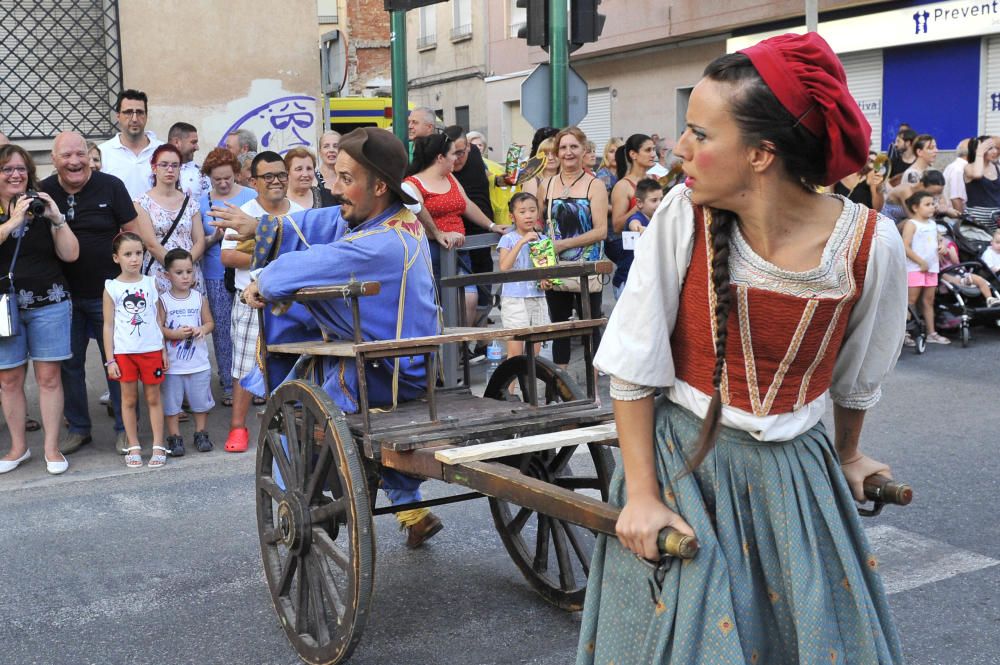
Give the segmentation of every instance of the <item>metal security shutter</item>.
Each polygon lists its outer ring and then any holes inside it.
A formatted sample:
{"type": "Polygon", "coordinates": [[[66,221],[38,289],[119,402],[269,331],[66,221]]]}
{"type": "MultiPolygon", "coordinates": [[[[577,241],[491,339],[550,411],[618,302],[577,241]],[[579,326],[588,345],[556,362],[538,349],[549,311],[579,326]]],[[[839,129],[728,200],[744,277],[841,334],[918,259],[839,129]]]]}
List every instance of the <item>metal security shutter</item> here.
{"type": "Polygon", "coordinates": [[[985,69],[983,81],[982,100],[983,117],[981,124],[983,128],[981,134],[992,135],[1000,135],[1000,36],[992,36],[985,39],[985,69]]]}
{"type": "Polygon", "coordinates": [[[599,158],[611,134],[611,97],[609,88],[602,88],[588,91],[588,112],[584,119],[579,123],[579,127],[586,135],[588,139],[594,142],[599,158]]]}
{"type": "Polygon", "coordinates": [[[839,55],[847,76],[849,89],[872,127],[872,150],[881,151],[880,141],[882,131],[883,55],[881,50],[859,52],[839,55]]]}

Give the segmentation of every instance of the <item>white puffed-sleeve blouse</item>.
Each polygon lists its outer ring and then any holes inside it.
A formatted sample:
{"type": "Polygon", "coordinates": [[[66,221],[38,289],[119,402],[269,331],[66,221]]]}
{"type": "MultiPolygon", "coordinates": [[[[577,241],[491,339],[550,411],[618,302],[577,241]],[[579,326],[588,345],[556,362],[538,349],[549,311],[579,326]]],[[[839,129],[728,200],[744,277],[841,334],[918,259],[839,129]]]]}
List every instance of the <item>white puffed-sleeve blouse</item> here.
{"type": "MultiPolygon", "coordinates": [[[[670,342],[678,311],[680,295],[693,250],[695,219],[687,188],[680,184],[669,192],[637,244],[629,278],[613,312],[594,361],[597,367],[613,377],[613,397],[649,395],[655,387],[665,388],[668,398],[703,418],[711,397],[676,378],[670,342]]],[[[906,319],[907,290],[902,239],[891,220],[879,215],[862,293],[853,308],[835,366],[829,392],[792,412],[759,416],[731,406],[723,406],[721,424],[748,432],[761,441],[791,440],[815,426],[827,409],[827,394],[839,405],[854,409],[869,409],[880,399],[882,381],[894,366],[900,352],[906,319]]],[[[730,258],[731,282],[765,290],[814,297],[843,297],[847,283],[845,256],[856,225],[866,219],[869,210],[841,196],[844,208],[828,241],[819,266],[803,273],[782,270],[756,255],[735,226],[732,234],[730,258]]]]}

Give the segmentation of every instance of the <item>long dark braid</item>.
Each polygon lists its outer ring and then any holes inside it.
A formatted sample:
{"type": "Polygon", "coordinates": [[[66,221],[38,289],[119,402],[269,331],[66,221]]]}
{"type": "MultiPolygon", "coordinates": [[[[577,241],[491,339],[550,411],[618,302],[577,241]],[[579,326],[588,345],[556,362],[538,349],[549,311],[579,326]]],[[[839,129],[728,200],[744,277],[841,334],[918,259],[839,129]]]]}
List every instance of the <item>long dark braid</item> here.
{"type": "Polygon", "coordinates": [[[714,446],[720,426],[722,403],[721,386],[725,363],[728,327],[728,319],[731,308],[731,294],[729,264],[731,232],[736,222],[736,215],[729,211],[712,209],[709,232],[713,250],[712,271],[711,279],[716,299],[714,315],[715,319],[715,365],[713,375],[713,394],[699,434],[695,455],[689,461],[689,469],[693,470],[699,466],[714,446]]]}

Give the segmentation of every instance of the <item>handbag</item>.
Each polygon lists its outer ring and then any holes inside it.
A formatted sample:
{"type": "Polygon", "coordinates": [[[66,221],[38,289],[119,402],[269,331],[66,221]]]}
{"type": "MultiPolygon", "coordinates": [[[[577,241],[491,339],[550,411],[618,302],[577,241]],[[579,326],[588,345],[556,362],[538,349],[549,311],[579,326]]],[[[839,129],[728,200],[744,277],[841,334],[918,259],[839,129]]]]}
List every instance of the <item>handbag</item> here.
{"type": "MultiPolygon", "coordinates": [[[[561,284],[553,285],[551,291],[564,292],[581,293],[582,290],[580,281],[580,277],[560,277],[561,284]]],[[[555,227],[552,211],[552,197],[547,197],[547,225],[550,237],[554,242],[556,238],[555,227]]],[[[600,275],[595,274],[588,276],[588,290],[590,294],[599,293],[603,290],[603,286],[600,275]]],[[[562,263],[558,251],[555,254],[557,265],[562,263]]],[[[550,178],[549,185],[547,188],[547,193],[550,191],[551,183],[554,178],[550,178]]]]}
{"type": "Polygon", "coordinates": [[[18,236],[8,275],[9,285],[9,290],[0,297],[0,338],[9,338],[21,335],[20,317],[17,297],[13,279],[15,267],[23,237],[27,230],[27,221],[21,226],[21,232],[18,236]]]}
{"type": "MultiPolygon", "coordinates": [[[[161,246],[165,246],[175,230],[187,207],[190,197],[189,195],[185,195],[182,205],[177,215],[172,222],[171,226],[165,234],[160,240],[161,246]]],[[[150,254],[149,260],[143,271],[143,275],[148,275],[152,265],[155,261],[150,254]]]]}

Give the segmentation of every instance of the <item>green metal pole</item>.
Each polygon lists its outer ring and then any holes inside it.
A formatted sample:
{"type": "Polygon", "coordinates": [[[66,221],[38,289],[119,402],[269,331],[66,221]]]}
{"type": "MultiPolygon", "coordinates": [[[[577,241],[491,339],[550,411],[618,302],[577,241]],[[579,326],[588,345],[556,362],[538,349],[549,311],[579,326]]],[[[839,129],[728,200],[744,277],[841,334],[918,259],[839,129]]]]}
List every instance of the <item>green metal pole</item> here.
{"type": "Polygon", "coordinates": [[[569,62],[568,39],[568,17],[566,0],[549,0],[549,46],[551,77],[551,116],[552,126],[563,129],[568,123],[568,70],[569,62]]]}
{"type": "Polygon", "coordinates": [[[408,106],[407,89],[406,27],[406,11],[391,11],[391,63],[393,130],[394,134],[403,142],[404,146],[408,146],[407,127],[408,106]]]}

